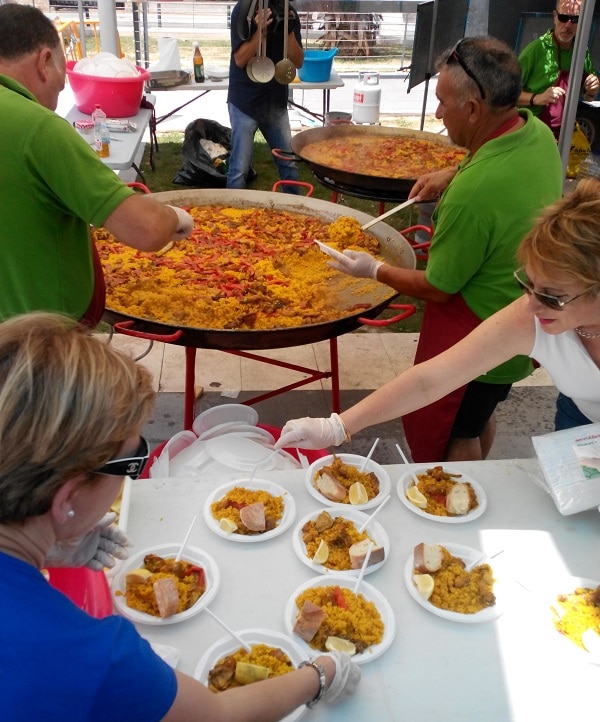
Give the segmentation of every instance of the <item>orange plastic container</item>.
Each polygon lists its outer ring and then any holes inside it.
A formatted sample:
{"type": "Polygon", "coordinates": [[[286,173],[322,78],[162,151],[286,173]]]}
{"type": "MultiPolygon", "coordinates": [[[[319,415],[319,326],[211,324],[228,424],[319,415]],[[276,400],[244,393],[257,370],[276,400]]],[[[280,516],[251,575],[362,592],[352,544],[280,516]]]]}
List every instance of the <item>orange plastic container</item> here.
{"type": "Polygon", "coordinates": [[[134,116],[138,113],[144,90],[144,83],[151,78],[150,72],[138,66],[139,76],[112,78],[87,75],[73,70],[76,61],[68,61],[66,71],[73,93],[77,108],[83,113],[91,115],[98,103],[109,118],[121,118],[134,116]]]}

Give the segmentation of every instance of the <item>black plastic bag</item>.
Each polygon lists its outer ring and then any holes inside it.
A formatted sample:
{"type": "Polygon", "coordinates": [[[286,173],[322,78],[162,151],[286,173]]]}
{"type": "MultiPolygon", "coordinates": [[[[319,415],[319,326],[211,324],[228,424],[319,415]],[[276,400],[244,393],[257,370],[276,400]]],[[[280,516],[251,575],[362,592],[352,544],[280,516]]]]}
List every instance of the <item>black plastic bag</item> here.
{"type": "MultiPolygon", "coordinates": [[[[206,119],[197,119],[186,127],[182,149],[183,163],[181,168],[173,179],[173,184],[206,188],[224,188],[226,184],[226,174],[227,162],[231,146],[231,129],[222,125],[215,121],[206,119]],[[211,141],[224,147],[225,152],[212,158],[202,145],[201,140],[211,141]]],[[[257,176],[252,166],[247,176],[247,181],[252,180],[257,176]]]]}

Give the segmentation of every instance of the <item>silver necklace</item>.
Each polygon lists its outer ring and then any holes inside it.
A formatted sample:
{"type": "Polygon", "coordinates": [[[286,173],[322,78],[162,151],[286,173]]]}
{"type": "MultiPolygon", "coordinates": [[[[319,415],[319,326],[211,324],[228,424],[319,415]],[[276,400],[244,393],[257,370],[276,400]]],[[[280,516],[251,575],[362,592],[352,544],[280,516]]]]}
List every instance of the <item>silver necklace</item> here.
{"type": "Polygon", "coordinates": [[[600,332],[589,332],[584,330],[580,327],[575,327],[576,334],[583,338],[590,339],[595,339],[600,338],[600,332]]]}

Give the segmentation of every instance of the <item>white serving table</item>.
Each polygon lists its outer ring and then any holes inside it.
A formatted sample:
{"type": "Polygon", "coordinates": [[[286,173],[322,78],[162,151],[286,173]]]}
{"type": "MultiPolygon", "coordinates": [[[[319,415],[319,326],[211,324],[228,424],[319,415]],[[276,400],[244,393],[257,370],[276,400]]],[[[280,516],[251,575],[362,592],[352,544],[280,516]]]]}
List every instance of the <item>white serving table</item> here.
{"type": "MultiPolygon", "coordinates": [[[[478,480],[486,492],[489,507],[478,520],[461,524],[444,524],[420,518],[402,505],[396,492],[396,481],[407,469],[401,466],[387,466],[393,482],[393,498],[377,517],[390,537],[391,551],[387,563],[366,578],[391,602],[398,628],[393,644],[379,659],[362,666],[362,681],[355,695],[336,706],[319,705],[305,718],[334,722],[523,722],[592,719],[597,709],[600,668],[587,662],[584,654],[565,641],[552,628],[546,604],[515,581],[524,582],[535,592],[543,582],[569,575],[600,580],[600,514],[595,510],[568,517],[561,517],[548,494],[533,483],[528,472],[539,473],[535,460],[509,460],[452,464],[478,480]],[[497,620],[479,624],[454,623],[434,616],[410,597],[403,580],[403,569],[416,543],[458,542],[491,553],[505,549],[493,562],[494,571],[504,586],[506,609],[497,620]]],[[[256,474],[288,489],[296,500],[296,522],[280,536],[262,543],[235,543],[210,532],[201,515],[188,542],[207,551],[220,565],[222,584],[210,608],[234,629],[265,628],[285,633],[282,610],[295,589],[313,574],[293,553],[291,538],[297,521],[320,505],[305,489],[303,471],[256,474]]],[[[132,483],[128,530],[137,550],[160,543],[182,540],[194,513],[200,512],[210,491],[229,479],[244,478],[243,473],[227,477],[190,479],[142,480],[132,483]]],[[[146,639],[178,647],[182,653],[179,669],[192,675],[205,649],[226,634],[209,616],[200,614],[186,622],[159,627],[137,625],[146,639]]]]}
{"type": "MultiPolygon", "coordinates": [[[[116,171],[129,169],[133,167],[139,176],[144,180],[144,176],[136,164],[136,160],[144,134],[150,122],[152,115],[152,109],[141,108],[135,116],[119,120],[128,120],[135,123],[136,129],[130,132],[111,132],[110,157],[100,159],[110,168],[116,171]]],[[[79,120],[91,120],[91,116],[78,110],[74,105],[65,116],[66,120],[70,123],[79,120]]],[[[93,144],[93,133],[80,133],[85,140],[91,145],[93,144]]],[[[152,102],[153,97],[146,94],[145,98],[152,102]]]]}
{"type": "MultiPolygon", "coordinates": [[[[208,78],[202,83],[191,82],[183,85],[172,86],[165,88],[153,88],[151,92],[187,91],[196,93],[195,97],[164,115],[157,118],[157,124],[163,121],[184,107],[212,91],[228,91],[229,84],[228,77],[221,80],[212,80],[208,78]]],[[[321,90],[323,97],[322,105],[324,118],[330,107],[330,94],[333,89],[344,87],[344,81],[336,72],[332,71],[329,80],[320,82],[305,82],[300,80],[289,84],[289,100],[290,104],[301,109],[307,110],[293,100],[293,92],[297,90],[307,91],[312,90],[321,90]]]]}

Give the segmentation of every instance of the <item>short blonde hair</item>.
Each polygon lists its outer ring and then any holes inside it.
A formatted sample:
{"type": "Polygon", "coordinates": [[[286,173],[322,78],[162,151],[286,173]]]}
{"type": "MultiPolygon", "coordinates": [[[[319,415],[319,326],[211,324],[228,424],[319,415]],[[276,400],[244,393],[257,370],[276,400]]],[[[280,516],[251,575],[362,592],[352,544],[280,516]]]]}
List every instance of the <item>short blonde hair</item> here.
{"type": "Polygon", "coordinates": [[[154,400],[150,373],[130,358],[108,346],[70,318],[50,313],[32,313],[7,320],[0,324],[0,523],[19,522],[47,511],[58,488],[69,478],[79,473],[88,473],[91,484],[96,477],[91,472],[118,454],[126,440],[138,432],[150,414],[154,400]]]}
{"type": "Polygon", "coordinates": [[[577,185],[576,189],[545,209],[541,214],[532,229],[521,242],[518,254],[520,263],[527,264],[532,270],[541,271],[552,278],[576,281],[587,287],[592,287],[596,284],[600,284],[600,182],[593,179],[584,179],[577,185]]]}

